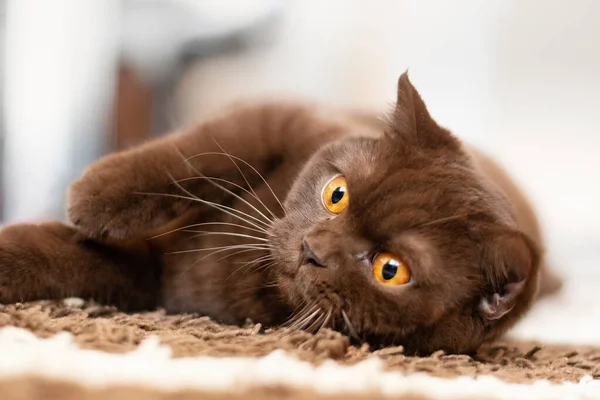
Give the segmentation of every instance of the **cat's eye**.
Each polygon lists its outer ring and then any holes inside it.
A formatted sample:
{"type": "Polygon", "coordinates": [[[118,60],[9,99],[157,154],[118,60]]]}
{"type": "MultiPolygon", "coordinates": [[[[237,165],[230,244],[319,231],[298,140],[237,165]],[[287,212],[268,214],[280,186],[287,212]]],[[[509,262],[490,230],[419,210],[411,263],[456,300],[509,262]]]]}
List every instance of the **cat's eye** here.
{"type": "Polygon", "coordinates": [[[373,274],[376,280],[384,284],[391,285],[402,285],[411,281],[411,272],[407,265],[399,258],[390,253],[378,253],[373,260],[373,274]]]}
{"type": "Polygon", "coordinates": [[[322,203],[327,210],[334,214],[340,214],[348,205],[349,197],[346,179],[342,175],[337,175],[327,182],[327,183],[322,190],[322,203]]]}

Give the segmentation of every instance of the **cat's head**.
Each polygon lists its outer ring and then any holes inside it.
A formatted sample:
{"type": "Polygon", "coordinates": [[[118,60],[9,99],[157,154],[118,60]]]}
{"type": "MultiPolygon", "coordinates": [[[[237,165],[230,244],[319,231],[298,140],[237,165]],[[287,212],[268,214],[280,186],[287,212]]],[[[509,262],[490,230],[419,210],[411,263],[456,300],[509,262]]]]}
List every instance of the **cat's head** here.
{"type": "Polygon", "coordinates": [[[538,267],[538,251],[530,239],[517,229],[511,207],[505,198],[478,174],[458,140],[431,118],[420,96],[405,75],[399,78],[397,103],[386,132],[379,138],[350,138],[330,144],[314,155],[297,178],[285,202],[286,216],[273,225],[274,257],[278,262],[273,271],[282,295],[298,316],[299,325],[317,327],[329,325],[370,341],[401,344],[410,352],[425,353],[440,349],[452,352],[467,352],[504,332],[529,308],[537,287],[538,267]]]}

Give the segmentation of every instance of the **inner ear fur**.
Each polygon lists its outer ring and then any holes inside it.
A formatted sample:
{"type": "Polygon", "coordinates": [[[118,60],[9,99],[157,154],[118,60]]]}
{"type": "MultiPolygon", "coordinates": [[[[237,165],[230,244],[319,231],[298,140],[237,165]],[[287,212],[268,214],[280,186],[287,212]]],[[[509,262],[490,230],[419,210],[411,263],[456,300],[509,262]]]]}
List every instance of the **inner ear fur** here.
{"type": "Polygon", "coordinates": [[[486,283],[478,305],[478,310],[486,320],[496,320],[501,318],[517,307],[524,309],[529,305],[537,290],[537,279],[539,263],[539,250],[533,241],[521,231],[511,230],[510,231],[496,232],[490,237],[488,243],[484,245],[482,257],[482,266],[486,283]]]}

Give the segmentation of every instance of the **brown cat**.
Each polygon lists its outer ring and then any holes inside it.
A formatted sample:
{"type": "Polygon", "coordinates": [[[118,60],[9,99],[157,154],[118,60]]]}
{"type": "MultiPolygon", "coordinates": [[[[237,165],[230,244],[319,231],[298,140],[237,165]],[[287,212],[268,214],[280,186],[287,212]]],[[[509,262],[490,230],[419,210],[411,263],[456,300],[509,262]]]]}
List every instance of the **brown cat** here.
{"type": "Polygon", "coordinates": [[[540,237],[535,216],[514,185],[495,164],[468,149],[434,121],[405,73],[399,80],[397,105],[387,125],[369,116],[313,108],[305,105],[275,104],[237,108],[188,132],[175,133],[130,150],[107,156],[90,167],[70,189],[68,214],[74,226],[52,223],[9,226],[0,233],[0,302],[11,302],[70,296],[90,297],[128,309],[148,309],[161,306],[172,312],[199,312],[233,324],[249,319],[273,326],[289,321],[292,327],[314,330],[328,325],[371,342],[403,344],[409,352],[425,353],[440,349],[452,352],[467,352],[507,331],[529,308],[537,291],[540,266],[540,237]]]}

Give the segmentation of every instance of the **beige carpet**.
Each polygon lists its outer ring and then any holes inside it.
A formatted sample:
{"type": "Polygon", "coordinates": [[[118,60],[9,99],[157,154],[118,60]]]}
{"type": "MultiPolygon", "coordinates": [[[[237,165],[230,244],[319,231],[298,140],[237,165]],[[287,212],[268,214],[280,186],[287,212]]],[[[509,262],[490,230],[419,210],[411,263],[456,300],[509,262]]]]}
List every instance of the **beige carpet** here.
{"type": "MultiPolygon", "coordinates": [[[[157,337],[163,345],[170,347],[174,358],[205,356],[216,357],[264,357],[276,350],[281,350],[313,365],[319,366],[335,360],[338,365],[358,365],[374,358],[382,361],[382,370],[404,376],[425,374],[439,378],[494,377],[508,384],[531,384],[539,380],[546,380],[555,384],[578,383],[600,377],[600,347],[542,345],[529,342],[500,342],[485,346],[472,357],[464,355],[446,355],[440,352],[422,358],[403,355],[401,346],[372,352],[367,345],[357,346],[351,345],[349,339],[336,332],[325,330],[315,335],[303,332],[263,331],[262,326],[249,323],[243,327],[222,326],[207,318],[193,315],[166,315],[161,311],[139,314],[124,314],[113,308],[86,303],[73,299],[62,302],[41,302],[0,306],[0,327],[13,326],[26,329],[41,338],[49,338],[62,331],[72,333],[74,342],[81,348],[113,353],[125,353],[134,350],[148,337],[157,337]]],[[[94,399],[99,398],[187,399],[199,395],[210,399],[233,398],[245,399],[258,398],[306,399],[311,398],[368,398],[379,397],[381,392],[358,391],[355,395],[316,394],[312,389],[283,384],[240,390],[232,386],[232,394],[202,392],[197,390],[161,390],[135,385],[120,384],[107,387],[90,386],[73,379],[48,379],[35,373],[8,377],[0,372],[0,390],[3,399],[45,399],[50,392],[60,398],[94,399]]],[[[412,394],[405,391],[398,398],[423,398],[423,392],[412,394]]],[[[436,384],[447,381],[437,379],[436,384]]]]}

